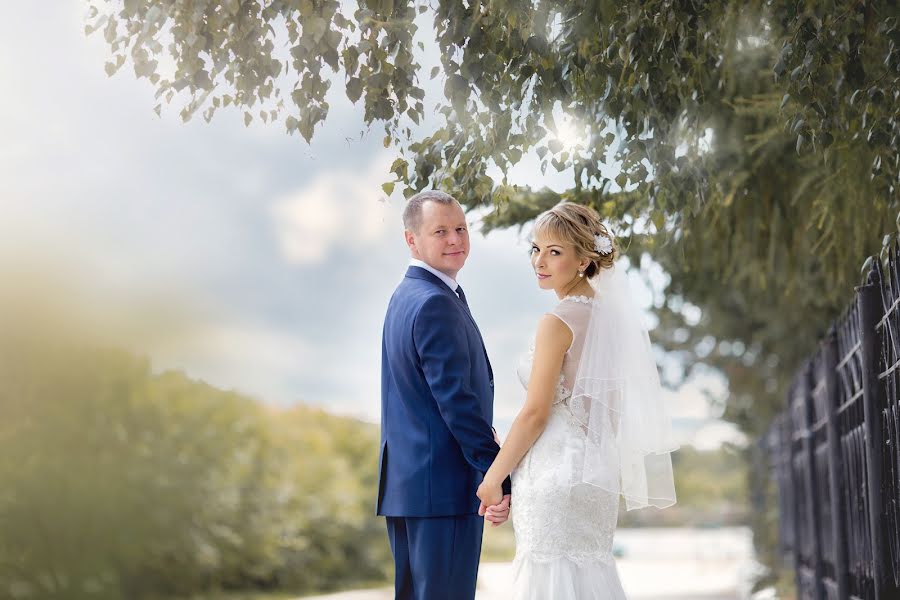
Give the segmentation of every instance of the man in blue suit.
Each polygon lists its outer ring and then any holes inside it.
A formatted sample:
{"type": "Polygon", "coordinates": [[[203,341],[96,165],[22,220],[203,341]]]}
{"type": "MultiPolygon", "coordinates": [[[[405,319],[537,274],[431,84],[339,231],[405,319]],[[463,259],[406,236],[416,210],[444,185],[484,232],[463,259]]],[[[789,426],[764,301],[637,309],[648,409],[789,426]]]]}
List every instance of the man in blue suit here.
{"type": "MultiPolygon", "coordinates": [[[[469,253],[469,235],[464,212],[456,200],[443,192],[427,191],[410,198],[403,213],[405,236],[412,258],[406,274],[391,298],[384,323],[382,357],[382,409],[377,514],[385,517],[395,564],[395,599],[400,600],[474,600],[484,520],[479,513],[485,511],[474,493],[500,449],[491,425],[493,413],[493,376],[481,335],[468,307],[465,295],[455,280],[469,253]]],[[[496,525],[508,519],[510,482],[505,481],[503,503],[486,509],[486,518],[496,525]]]]}

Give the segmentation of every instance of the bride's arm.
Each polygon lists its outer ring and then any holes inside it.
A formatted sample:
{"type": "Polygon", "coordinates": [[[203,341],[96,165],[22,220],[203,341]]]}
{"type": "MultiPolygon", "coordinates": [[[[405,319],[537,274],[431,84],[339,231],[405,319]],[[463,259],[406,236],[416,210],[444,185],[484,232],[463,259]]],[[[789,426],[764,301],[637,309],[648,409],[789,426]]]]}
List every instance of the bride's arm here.
{"type": "Polygon", "coordinates": [[[536,336],[534,356],[525,404],[514,421],[507,437],[478,490],[478,495],[485,507],[497,504],[502,500],[501,484],[516,466],[544,429],[554,400],[565,353],[572,343],[572,333],[568,326],[555,316],[547,314],[539,322],[536,336]]]}

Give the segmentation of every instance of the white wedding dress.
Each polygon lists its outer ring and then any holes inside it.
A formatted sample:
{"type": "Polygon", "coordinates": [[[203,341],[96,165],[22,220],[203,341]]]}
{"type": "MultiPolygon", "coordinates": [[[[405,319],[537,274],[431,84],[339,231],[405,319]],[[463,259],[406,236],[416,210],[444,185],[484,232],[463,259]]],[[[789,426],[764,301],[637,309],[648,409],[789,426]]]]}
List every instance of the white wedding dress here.
{"type": "MultiPolygon", "coordinates": [[[[573,331],[573,343],[564,358],[560,380],[546,427],[512,474],[512,517],[516,540],[515,577],[512,597],[516,600],[626,600],[614,561],[612,548],[619,507],[619,494],[585,483],[573,485],[572,481],[580,481],[586,449],[592,449],[584,426],[573,415],[569,403],[584,343],[593,300],[584,296],[564,298],[552,312],[573,331]]],[[[523,386],[527,389],[533,355],[533,344],[531,350],[519,363],[518,374],[523,386]]],[[[617,469],[618,465],[609,465],[609,469],[617,469]]]]}

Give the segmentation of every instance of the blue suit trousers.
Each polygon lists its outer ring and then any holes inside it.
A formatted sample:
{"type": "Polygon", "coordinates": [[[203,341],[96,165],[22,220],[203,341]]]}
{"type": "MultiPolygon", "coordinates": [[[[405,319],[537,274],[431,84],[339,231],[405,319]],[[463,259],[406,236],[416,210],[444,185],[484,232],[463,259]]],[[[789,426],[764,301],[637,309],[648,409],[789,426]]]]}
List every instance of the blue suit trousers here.
{"type": "Polygon", "coordinates": [[[476,514],[441,517],[386,517],[388,535],[395,563],[395,600],[474,600],[478,567],[480,559],[484,521],[483,517],[476,514]]]}

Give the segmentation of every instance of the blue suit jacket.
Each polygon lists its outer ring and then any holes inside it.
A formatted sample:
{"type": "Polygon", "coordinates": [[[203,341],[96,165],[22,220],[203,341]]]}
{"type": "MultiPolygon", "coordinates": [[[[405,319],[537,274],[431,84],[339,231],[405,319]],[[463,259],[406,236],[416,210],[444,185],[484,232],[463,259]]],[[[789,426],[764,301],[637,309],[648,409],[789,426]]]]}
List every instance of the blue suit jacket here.
{"type": "MultiPolygon", "coordinates": [[[[492,433],[493,401],[493,375],[480,333],[466,305],[446,284],[425,269],[411,266],[390,300],[383,329],[381,441],[377,515],[397,517],[430,517],[474,514],[480,503],[474,493],[499,450],[492,433]]],[[[504,493],[509,493],[509,479],[504,484],[504,493]]]]}

